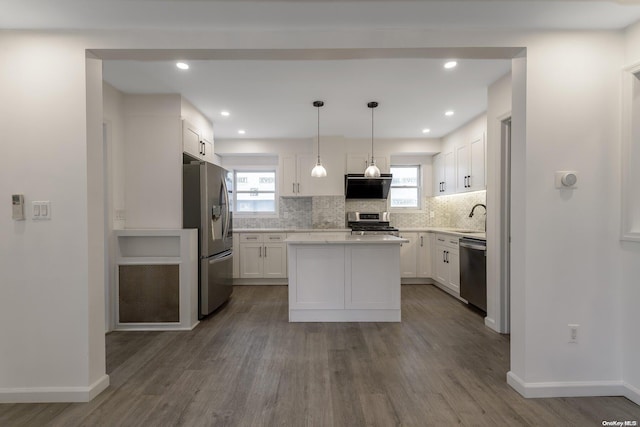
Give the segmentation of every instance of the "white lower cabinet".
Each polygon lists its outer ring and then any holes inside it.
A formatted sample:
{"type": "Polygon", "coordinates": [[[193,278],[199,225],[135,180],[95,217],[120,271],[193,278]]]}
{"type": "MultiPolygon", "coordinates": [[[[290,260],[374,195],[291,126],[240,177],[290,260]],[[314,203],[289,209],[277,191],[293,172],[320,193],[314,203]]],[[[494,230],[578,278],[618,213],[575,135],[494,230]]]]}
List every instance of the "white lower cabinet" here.
{"type": "Polygon", "coordinates": [[[286,245],[284,241],[286,235],[283,233],[240,233],[239,238],[239,262],[240,278],[249,279],[274,278],[286,278],[286,245]]]}
{"type": "Polygon", "coordinates": [[[401,274],[401,278],[413,278],[417,277],[417,249],[418,233],[412,232],[402,232],[399,236],[406,239],[410,242],[401,244],[400,252],[401,274]]]}
{"type": "Polygon", "coordinates": [[[459,296],[459,285],[460,281],[459,262],[459,246],[458,248],[459,239],[453,236],[442,234],[436,234],[435,238],[433,262],[435,266],[435,278],[439,283],[447,288],[455,294],[459,296]]]}
{"type": "Polygon", "coordinates": [[[432,257],[432,248],[434,240],[434,233],[420,232],[422,233],[418,233],[418,240],[416,244],[417,248],[417,276],[423,278],[433,278],[432,257]]]}
{"type": "Polygon", "coordinates": [[[406,239],[410,242],[401,244],[401,249],[400,253],[401,261],[401,278],[433,278],[432,259],[433,233],[425,232],[401,232],[399,236],[406,239]]]}

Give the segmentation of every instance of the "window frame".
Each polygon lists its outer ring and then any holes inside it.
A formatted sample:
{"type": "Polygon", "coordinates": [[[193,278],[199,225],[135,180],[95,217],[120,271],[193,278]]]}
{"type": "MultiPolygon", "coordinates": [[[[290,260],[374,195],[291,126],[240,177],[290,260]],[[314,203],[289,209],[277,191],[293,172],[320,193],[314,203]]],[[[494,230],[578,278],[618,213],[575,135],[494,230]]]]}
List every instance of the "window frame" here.
{"type": "MultiPolygon", "coordinates": [[[[234,217],[251,218],[275,218],[279,217],[279,200],[278,171],[276,166],[269,167],[249,166],[247,167],[234,167],[233,172],[233,205],[232,209],[234,217]],[[259,173],[261,172],[269,172],[274,174],[274,211],[264,212],[255,211],[247,212],[242,212],[238,211],[238,199],[237,197],[239,193],[249,193],[246,191],[239,192],[237,189],[237,173],[259,173]]],[[[258,193],[266,193],[270,194],[273,192],[262,191],[258,193]]]]}
{"type": "Polygon", "coordinates": [[[417,182],[416,186],[396,185],[391,184],[390,193],[388,200],[388,207],[390,211],[409,212],[418,212],[422,211],[422,199],[423,189],[422,164],[392,164],[389,171],[393,174],[392,170],[395,168],[413,168],[417,169],[417,182]],[[392,206],[392,188],[417,188],[417,206],[397,207],[392,206]]]}

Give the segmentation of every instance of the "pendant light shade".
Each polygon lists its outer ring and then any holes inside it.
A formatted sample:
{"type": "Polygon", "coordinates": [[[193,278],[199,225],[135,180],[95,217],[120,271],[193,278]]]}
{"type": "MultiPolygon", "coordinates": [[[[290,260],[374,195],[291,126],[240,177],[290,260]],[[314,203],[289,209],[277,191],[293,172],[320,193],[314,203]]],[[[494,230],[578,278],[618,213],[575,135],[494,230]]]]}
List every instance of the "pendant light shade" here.
{"type": "Polygon", "coordinates": [[[378,106],[378,102],[369,102],[367,105],[371,110],[372,117],[371,122],[371,146],[372,144],[371,153],[371,162],[364,172],[364,177],[380,177],[381,175],[379,168],[376,165],[374,155],[374,109],[378,106]]]}
{"type": "Polygon", "coordinates": [[[317,108],[318,126],[317,141],[318,147],[318,151],[317,162],[311,172],[311,176],[319,178],[326,177],[327,173],[321,162],[320,155],[320,128],[319,130],[320,122],[319,114],[320,108],[324,105],[324,101],[314,101],[313,106],[317,108]]]}

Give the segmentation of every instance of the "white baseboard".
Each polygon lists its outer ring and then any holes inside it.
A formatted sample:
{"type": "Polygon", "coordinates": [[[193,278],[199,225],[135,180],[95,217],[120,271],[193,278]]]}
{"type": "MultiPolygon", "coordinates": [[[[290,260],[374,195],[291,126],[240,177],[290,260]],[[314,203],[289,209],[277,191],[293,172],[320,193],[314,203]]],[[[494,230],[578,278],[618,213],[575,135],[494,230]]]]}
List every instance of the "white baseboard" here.
{"type": "Polygon", "coordinates": [[[625,382],[624,384],[625,392],[624,396],[628,399],[637,404],[638,405],[640,405],[640,389],[629,384],[625,382]]]}
{"type": "Polygon", "coordinates": [[[43,403],[66,402],[89,402],[103,391],[109,386],[109,376],[104,374],[101,378],[88,387],[43,387],[21,388],[0,388],[0,403],[43,403]]]}
{"type": "Polygon", "coordinates": [[[529,398],[577,397],[596,396],[623,396],[627,397],[627,385],[622,381],[587,381],[565,382],[548,382],[526,383],[511,371],[507,373],[507,383],[524,397],[529,398]]]}
{"type": "Polygon", "coordinates": [[[497,326],[495,320],[491,318],[485,316],[484,321],[485,326],[486,326],[496,332],[501,333],[501,332],[497,326]]]}

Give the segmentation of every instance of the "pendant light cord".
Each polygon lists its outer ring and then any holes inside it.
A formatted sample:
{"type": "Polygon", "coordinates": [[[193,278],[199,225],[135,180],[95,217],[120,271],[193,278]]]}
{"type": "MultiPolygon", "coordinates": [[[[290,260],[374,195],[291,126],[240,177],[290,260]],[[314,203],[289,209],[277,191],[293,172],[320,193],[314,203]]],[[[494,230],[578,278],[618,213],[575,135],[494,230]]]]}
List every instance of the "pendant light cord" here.
{"type": "Polygon", "coordinates": [[[320,122],[319,115],[320,107],[317,107],[317,123],[318,133],[317,137],[318,153],[318,162],[320,162],[320,146],[319,142],[320,138],[319,126],[320,122]]]}
{"type": "Polygon", "coordinates": [[[373,165],[374,159],[374,108],[371,108],[372,115],[371,126],[372,131],[371,134],[372,155],[371,157],[372,163],[373,165]]]}

